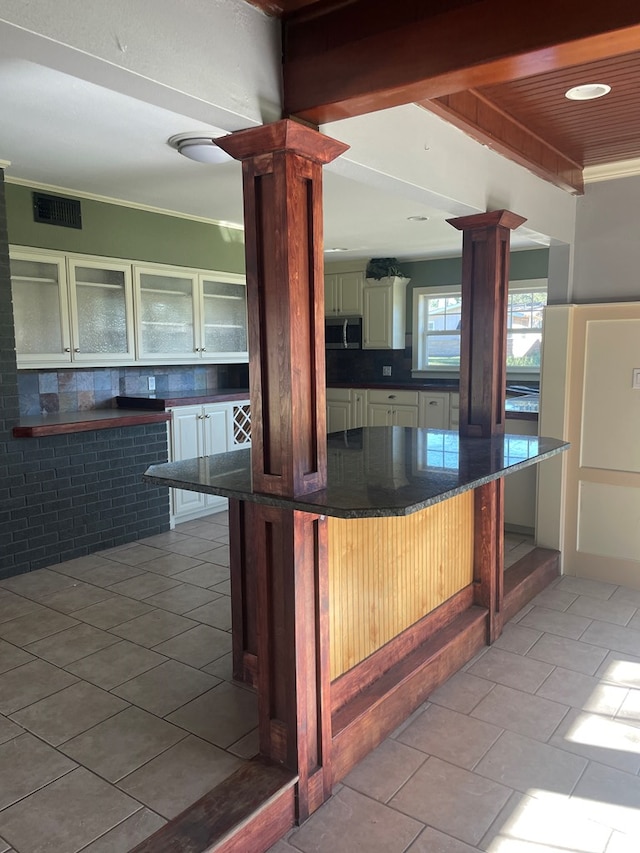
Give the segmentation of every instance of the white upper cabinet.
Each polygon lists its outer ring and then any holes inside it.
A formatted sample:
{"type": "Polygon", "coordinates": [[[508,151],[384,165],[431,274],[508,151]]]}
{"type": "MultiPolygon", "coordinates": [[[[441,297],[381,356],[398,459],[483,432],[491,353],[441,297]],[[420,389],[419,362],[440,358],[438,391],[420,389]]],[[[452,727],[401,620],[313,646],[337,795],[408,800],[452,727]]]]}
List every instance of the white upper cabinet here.
{"type": "Polygon", "coordinates": [[[325,316],[363,316],[363,296],[364,272],[348,272],[325,275],[325,316]]]}
{"type": "Polygon", "coordinates": [[[200,284],[202,295],[202,317],[203,327],[201,343],[203,357],[229,361],[248,360],[246,285],[244,276],[225,273],[200,275],[200,284]]]}
{"type": "Polygon", "coordinates": [[[100,366],[108,364],[207,362],[248,362],[246,288],[244,276],[232,273],[202,271],[164,265],[140,265],[130,261],[41,250],[12,248],[10,252],[11,279],[18,367],[41,367],[100,366]]]}
{"type": "Polygon", "coordinates": [[[239,362],[248,360],[246,290],[244,276],[228,273],[206,273],[174,268],[134,266],[138,347],[138,359],[149,361],[191,361],[195,359],[210,361],[239,362]]]}
{"type": "Polygon", "coordinates": [[[364,322],[363,349],[403,349],[405,344],[406,306],[406,287],[408,279],[395,278],[372,283],[366,282],[363,290],[364,302],[364,322]]]}
{"type": "Polygon", "coordinates": [[[135,356],[134,345],[131,269],[130,265],[101,261],[68,259],[70,298],[70,311],[73,347],[72,356],[74,362],[98,362],[131,361],[135,356]]]}
{"type": "Polygon", "coordinates": [[[130,265],[110,261],[106,259],[73,258],[54,253],[48,254],[35,251],[23,252],[15,250],[11,252],[11,276],[18,367],[86,365],[129,362],[134,358],[132,286],[130,265]]]}
{"type": "Polygon", "coordinates": [[[135,282],[137,340],[138,359],[160,361],[192,360],[201,356],[199,326],[199,317],[197,313],[197,273],[171,271],[161,268],[148,268],[136,266],[134,270],[135,282]]]}

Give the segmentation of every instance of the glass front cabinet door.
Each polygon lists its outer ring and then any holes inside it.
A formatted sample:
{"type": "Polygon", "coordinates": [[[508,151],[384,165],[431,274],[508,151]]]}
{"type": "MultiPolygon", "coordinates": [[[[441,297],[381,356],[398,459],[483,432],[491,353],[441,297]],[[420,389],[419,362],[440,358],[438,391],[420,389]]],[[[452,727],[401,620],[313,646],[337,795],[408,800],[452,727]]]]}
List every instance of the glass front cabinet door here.
{"type": "Polygon", "coordinates": [[[154,361],[184,361],[193,359],[201,356],[200,336],[197,331],[199,318],[196,310],[197,288],[197,274],[187,271],[180,273],[158,269],[134,267],[137,316],[138,358],[154,361]]]}
{"type": "Polygon", "coordinates": [[[68,304],[68,293],[65,260],[63,256],[30,254],[12,251],[10,261],[11,281],[18,366],[45,365],[49,364],[53,366],[72,362],[68,304]]]}
{"type": "Polygon", "coordinates": [[[248,359],[246,288],[244,276],[227,273],[200,275],[202,298],[202,314],[203,322],[202,335],[203,357],[224,361],[239,361],[248,359]]]}
{"type": "Polygon", "coordinates": [[[10,258],[17,361],[19,367],[38,366],[67,366],[73,363],[90,364],[130,362],[134,359],[133,311],[131,265],[114,263],[106,259],[68,258],[63,255],[31,253],[12,250],[10,258]]]}
{"type": "Polygon", "coordinates": [[[131,265],[98,261],[69,259],[70,312],[73,344],[72,357],[75,362],[108,362],[133,361],[135,354],[134,342],[131,265]]]}

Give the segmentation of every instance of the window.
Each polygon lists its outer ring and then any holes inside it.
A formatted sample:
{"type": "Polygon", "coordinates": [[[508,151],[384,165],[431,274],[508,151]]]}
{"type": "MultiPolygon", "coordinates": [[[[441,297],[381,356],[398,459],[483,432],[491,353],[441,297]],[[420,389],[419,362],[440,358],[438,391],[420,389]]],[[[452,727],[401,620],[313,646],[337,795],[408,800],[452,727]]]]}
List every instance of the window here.
{"type": "MultiPolygon", "coordinates": [[[[413,298],[413,371],[458,371],[460,363],[461,290],[459,286],[438,288],[432,287],[415,288],[413,298]]],[[[545,279],[510,282],[507,312],[507,371],[539,373],[540,368],[543,316],[547,295],[547,283],[545,279]]]]}

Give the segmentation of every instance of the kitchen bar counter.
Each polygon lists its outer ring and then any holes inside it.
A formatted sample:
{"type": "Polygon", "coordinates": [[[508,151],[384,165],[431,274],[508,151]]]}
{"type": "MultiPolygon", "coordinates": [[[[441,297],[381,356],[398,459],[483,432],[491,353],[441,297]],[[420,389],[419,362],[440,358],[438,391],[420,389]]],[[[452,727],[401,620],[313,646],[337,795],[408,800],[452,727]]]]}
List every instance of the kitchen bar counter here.
{"type": "Polygon", "coordinates": [[[145,478],[158,484],[283,508],[347,519],[406,516],[539,462],[566,449],[568,444],[559,440],[534,436],[507,435],[495,439],[461,438],[457,432],[401,427],[367,427],[328,435],[328,464],[326,489],[296,498],[285,498],[253,492],[252,488],[250,450],[241,450],[207,457],[151,466],[145,473],[145,478]]]}
{"type": "Polygon", "coordinates": [[[222,389],[210,389],[156,392],[117,396],[116,401],[119,408],[138,408],[162,411],[173,406],[186,405],[193,405],[249,399],[249,388],[236,388],[222,389]]]}
{"type": "Polygon", "coordinates": [[[160,411],[132,410],[125,413],[116,409],[101,409],[87,411],[64,413],[54,413],[37,416],[26,416],[20,419],[19,424],[12,429],[13,437],[21,438],[49,436],[148,424],[161,422],[169,420],[170,414],[160,411]]]}

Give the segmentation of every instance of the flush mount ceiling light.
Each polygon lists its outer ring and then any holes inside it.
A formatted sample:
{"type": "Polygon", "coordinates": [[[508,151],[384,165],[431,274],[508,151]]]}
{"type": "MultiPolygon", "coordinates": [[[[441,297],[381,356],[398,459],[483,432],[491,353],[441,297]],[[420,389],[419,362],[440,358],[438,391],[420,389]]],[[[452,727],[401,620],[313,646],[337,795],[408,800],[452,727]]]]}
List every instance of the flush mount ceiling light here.
{"type": "Polygon", "coordinates": [[[175,135],[169,138],[168,143],[174,149],[187,158],[198,162],[210,164],[219,164],[233,159],[230,155],[217,145],[211,136],[205,136],[202,132],[198,134],[194,133],[189,134],[185,133],[175,135]]]}
{"type": "Polygon", "coordinates": [[[596,99],[606,95],[612,90],[609,85],[601,83],[590,83],[576,86],[571,88],[565,92],[565,97],[571,100],[576,100],[580,101],[596,99]]]}
{"type": "Polygon", "coordinates": [[[330,248],[325,248],[325,253],[336,253],[349,251],[349,249],[345,247],[328,247],[330,248]]]}
{"type": "Polygon", "coordinates": [[[430,220],[429,219],[429,217],[420,215],[414,215],[406,217],[409,222],[410,221],[421,222],[430,220]]]}

